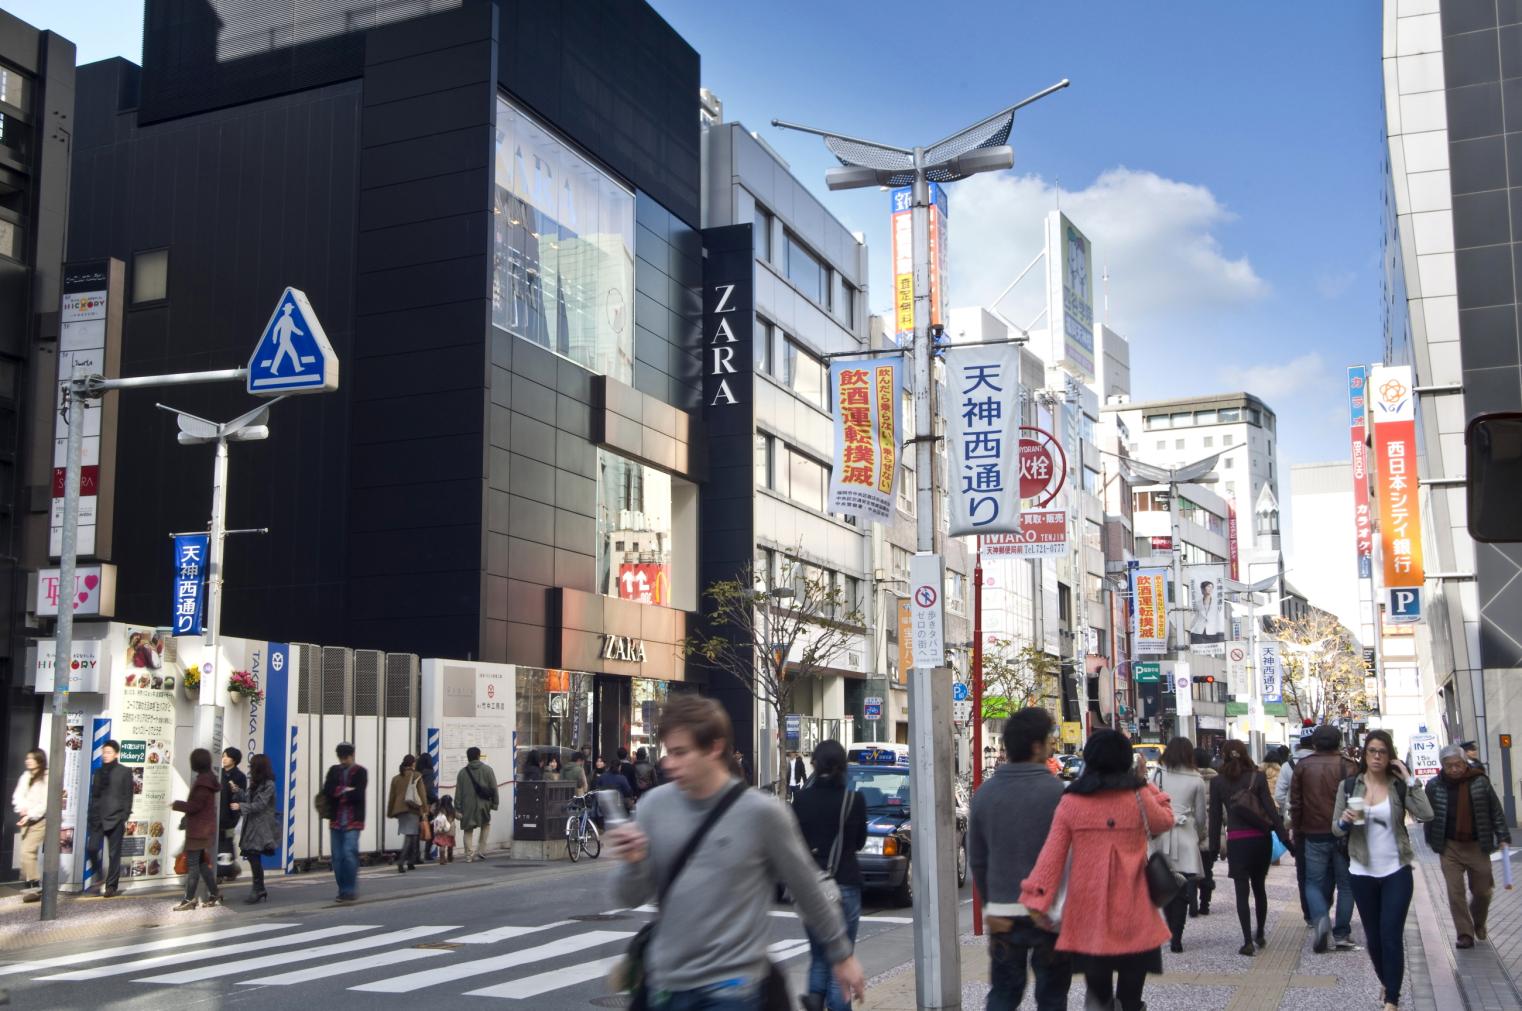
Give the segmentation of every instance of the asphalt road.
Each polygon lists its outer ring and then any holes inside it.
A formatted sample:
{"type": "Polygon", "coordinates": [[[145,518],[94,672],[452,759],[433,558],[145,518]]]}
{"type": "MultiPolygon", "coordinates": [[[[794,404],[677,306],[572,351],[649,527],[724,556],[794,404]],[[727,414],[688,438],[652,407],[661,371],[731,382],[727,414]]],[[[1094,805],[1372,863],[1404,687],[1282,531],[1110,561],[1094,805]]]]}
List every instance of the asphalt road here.
{"type": "MultiPolygon", "coordinates": [[[[623,1006],[624,1000],[608,991],[607,972],[651,912],[616,908],[610,889],[611,862],[607,860],[549,867],[499,859],[469,866],[427,867],[404,877],[378,867],[362,876],[360,903],[336,907],[319,894],[330,890],[317,871],[273,884],[270,903],[245,908],[236,901],[246,892],[241,882],[226,889],[233,905],[223,909],[170,914],[168,899],[154,924],[117,930],[105,936],[8,953],[0,968],[0,988],[8,988],[11,1006],[31,1009],[320,1008],[324,1011],[485,997],[536,1010],[623,1006]]],[[[857,949],[869,978],[914,959],[908,911],[868,894],[857,949]]],[[[809,960],[802,926],[789,907],[778,906],[771,919],[773,952],[801,991],[809,960]]],[[[960,897],[964,929],[970,910],[966,888],[960,897]]]]}

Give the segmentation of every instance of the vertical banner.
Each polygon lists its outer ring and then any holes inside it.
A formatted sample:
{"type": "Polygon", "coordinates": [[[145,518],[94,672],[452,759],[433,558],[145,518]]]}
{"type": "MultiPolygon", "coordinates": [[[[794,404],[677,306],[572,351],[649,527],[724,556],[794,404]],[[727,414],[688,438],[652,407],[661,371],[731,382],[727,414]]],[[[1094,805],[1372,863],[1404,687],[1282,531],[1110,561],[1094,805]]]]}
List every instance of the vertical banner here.
{"type": "Polygon", "coordinates": [[[82,889],[90,888],[99,869],[89,857],[88,826],[78,817],[82,806],[79,801],[86,793],[86,785],[93,782],[94,773],[103,765],[102,749],[105,742],[111,739],[112,721],[107,717],[94,717],[88,778],[81,778],[80,756],[83,745],[84,715],[68,714],[66,725],[66,750],[64,766],[65,786],[64,809],[61,822],[59,882],[70,880],[74,853],[83,853],[82,889]],[[76,848],[76,832],[80,838],[76,848]]]}
{"type": "Polygon", "coordinates": [[[1384,581],[1386,589],[1408,588],[1420,590],[1424,583],[1415,432],[1415,399],[1412,369],[1408,366],[1375,366],[1371,372],[1373,436],[1384,581]]]}
{"type": "Polygon", "coordinates": [[[909,598],[897,598],[897,609],[898,652],[897,683],[902,686],[908,684],[908,672],[913,665],[913,632],[912,610],[909,598]]]}
{"type": "Polygon", "coordinates": [[[951,536],[985,533],[1019,533],[1020,525],[1021,453],[1018,410],[1019,348],[1012,344],[952,347],[945,352],[947,410],[949,529],[951,536]]]}
{"type": "Polygon", "coordinates": [[[1134,608],[1132,618],[1133,651],[1137,655],[1158,655],[1168,652],[1167,591],[1169,571],[1165,568],[1137,568],[1133,570],[1133,594],[1134,608]]]}
{"type": "Polygon", "coordinates": [[[1280,653],[1280,642],[1273,640],[1258,640],[1258,675],[1261,679],[1262,702],[1267,703],[1283,703],[1283,672],[1280,653]]]}
{"type": "Polygon", "coordinates": [[[913,652],[912,667],[924,669],[934,669],[945,665],[944,574],[943,556],[927,553],[918,553],[910,557],[909,573],[913,652]]]}
{"type": "Polygon", "coordinates": [[[1209,563],[1182,566],[1182,577],[1189,590],[1190,610],[1187,628],[1190,652],[1202,655],[1220,656],[1228,629],[1224,582],[1226,569],[1224,565],[1209,563]]]}
{"type": "Polygon", "coordinates": [[[891,518],[894,505],[894,484],[899,466],[900,425],[899,418],[901,357],[895,357],[849,362],[837,358],[830,366],[831,391],[835,402],[835,458],[830,480],[829,510],[883,523],[891,518]]]}
{"type": "Polygon", "coordinates": [[[1248,642],[1238,639],[1232,639],[1226,643],[1225,655],[1227,671],[1228,693],[1238,699],[1246,699],[1250,694],[1250,664],[1248,658],[1248,642]]]}
{"type": "Polygon", "coordinates": [[[1229,557],[1229,575],[1232,580],[1239,580],[1239,547],[1238,518],[1234,504],[1228,501],[1228,535],[1229,557]]]}
{"type": "MultiPolygon", "coordinates": [[[[1187,718],[1193,715],[1193,684],[1191,667],[1188,661],[1180,660],[1175,663],[1173,676],[1174,680],[1175,702],[1177,715],[1181,718],[1187,718]]],[[[1179,733],[1184,733],[1181,727],[1179,733]]]]}
{"type": "Polygon", "coordinates": [[[1368,418],[1366,394],[1366,367],[1361,365],[1348,368],[1350,423],[1351,464],[1355,513],[1356,551],[1359,579],[1372,579],[1372,519],[1370,509],[1367,448],[1367,430],[1368,418]]]}
{"type": "Polygon", "coordinates": [[[209,534],[176,535],[173,540],[174,564],[173,599],[173,626],[175,636],[194,636],[203,634],[202,611],[203,607],[205,570],[209,544],[209,534]]]}
{"type": "MultiPolygon", "coordinates": [[[[286,821],[290,832],[294,831],[294,812],[289,809],[289,798],[295,787],[296,761],[294,747],[283,770],[280,758],[295,714],[290,687],[290,645],[285,643],[266,642],[262,658],[256,646],[249,647],[248,667],[265,693],[263,701],[250,699],[245,708],[249,735],[245,752],[250,755],[256,751],[270,757],[276,781],[276,817],[286,821]]],[[[262,857],[265,869],[281,870],[289,865],[290,857],[289,849],[262,857]]]]}
{"type": "MultiPolygon", "coordinates": [[[[891,191],[891,260],[893,269],[894,311],[893,331],[899,344],[907,344],[913,339],[914,323],[914,282],[912,204],[912,187],[903,187],[891,191]]],[[[929,274],[931,313],[931,325],[941,325],[945,318],[947,267],[947,234],[948,204],[946,191],[936,183],[930,183],[929,232],[929,274]]]]}
{"type": "Polygon", "coordinates": [[[1053,352],[1059,356],[1059,363],[1087,383],[1095,379],[1095,347],[1093,331],[1093,290],[1090,266],[1092,254],[1090,241],[1059,211],[1052,211],[1047,218],[1046,252],[1048,292],[1047,299],[1048,320],[1054,343],[1053,352]]]}

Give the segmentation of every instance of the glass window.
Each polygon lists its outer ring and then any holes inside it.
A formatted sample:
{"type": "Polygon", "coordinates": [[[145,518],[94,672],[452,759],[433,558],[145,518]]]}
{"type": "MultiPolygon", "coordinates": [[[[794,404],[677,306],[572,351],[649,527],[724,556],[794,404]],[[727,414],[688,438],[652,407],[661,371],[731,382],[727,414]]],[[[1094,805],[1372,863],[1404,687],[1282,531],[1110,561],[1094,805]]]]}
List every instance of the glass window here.
{"type": "Polygon", "coordinates": [[[1214,436],[1205,436],[1203,439],[1203,444],[1205,448],[1212,448],[1214,445],[1214,436]]]}
{"type": "Polygon", "coordinates": [[[1174,448],[1177,450],[1185,450],[1185,439],[1176,439],[1174,448]]]}
{"type": "Polygon", "coordinates": [[[0,255],[19,260],[23,258],[23,235],[21,226],[9,221],[0,219],[0,255]]]}
{"type": "Polygon", "coordinates": [[[598,592],[611,596],[671,607],[672,515],[672,476],[602,449],[597,450],[597,529],[596,556],[598,592]]]}
{"type": "Polygon", "coordinates": [[[1237,422],[1241,420],[1241,413],[1239,408],[1223,408],[1218,411],[1218,418],[1220,422],[1237,422]]]}
{"type": "Polygon", "coordinates": [[[1156,448],[1159,450],[1166,450],[1167,446],[1166,440],[1159,439],[1161,440],[1157,440],[1156,448]]]}
{"type": "Polygon", "coordinates": [[[141,251],[133,256],[132,300],[133,304],[164,300],[167,296],[167,275],[168,249],[141,251]]]}
{"type": "Polygon", "coordinates": [[[1169,415],[1149,415],[1144,418],[1144,430],[1164,429],[1170,427],[1169,415]]]}
{"type": "Polygon", "coordinates": [[[1176,412],[1171,414],[1171,427],[1175,428],[1188,427],[1192,424],[1192,413],[1187,411],[1182,412],[1176,412]]]}
{"type": "Polygon", "coordinates": [[[773,216],[758,201],[755,205],[753,241],[757,258],[767,262],[772,262],[772,234],[773,216]]]}
{"type": "Polygon", "coordinates": [[[30,153],[31,125],[1,111],[0,112],[0,147],[6,148],[13,157],[24,160],[30,153]]]}
{"type": "Polygon", "coordinates": [[[785,341],[784,383],[806,401],[823,409],[826,401],[826,369],[822,362],[789,338],[785,341]]]}
{"type": "Polygon", "coordinates": [[[837,275],[835,276],[839,282],[840,290],[836,304],[842,321],[848,329],[854,330],[856,310],[856,289],[837,275]]]}
{"type": "Polygon", "coordinates": [[[1217,423],[1217,411],[1213,410],[1203,410],[1195,412],[1194,420],[1197,425],[1208,425],[1217,423]]]}
{"type": "Polygon", "coordinates": [[[1248,408],[1248,418],[1252,424],[1261,426],[1261,415],[1259,410],[1255,408],[1248,408]]]}
{"type": "Polygon", "coordinates": [[[1222,442],[1224,446],[1232,446],[1234,443],[1234,435],[1230,434],[1226,434],[1222,436],[1222,442]]]}
{"type": "Polygon", "coordinates": [[[786,233],[786,270],[788,278],[817,303],[826,304],[826,269],[820,260],[797,240],[791,233],[786,233]]]}
{"type": "Polygon", "coordinates": [[[820,512],[824,511],[827,483],[827,467],[791,448],[788,453],[789,471],[789,495],[794,501],[820,512]]]}
{"type": "Polygon", "coordinates": [[[767,322],[758,317],[753,341],[754,369],[756,373],[772,374],[773,370],[772,341],[773,326],[767,322]]]}
{"type": "Polygon", "coordinates": [[[549,349],[591,370],[631,384],[633,379],[634,198],[629,192],[508,101],[499,97],[497,105],[492,307],[494,325],[549,349]]]}
{"type": "Polygon", "coordinates": [[[758,432],[755,437],[755,457],[754,461],[755,479],[757,486],[768,488],[774,488],[774,469],[773,465],[774,449],[774,441],[771,436],[758,432]]]}
{"type": "Polygon", "coordinates": [[[1225,469],[1233,469],[1234,465],[1234,460],[1231,456],[1224,459],[1224,465],[1225,469]]]}
{"type": "Polygon", "coordinates": [[[8,67],[0,66],[0,101],[26,112],[30,110],[31,82],[25,75],[8,67]]]}

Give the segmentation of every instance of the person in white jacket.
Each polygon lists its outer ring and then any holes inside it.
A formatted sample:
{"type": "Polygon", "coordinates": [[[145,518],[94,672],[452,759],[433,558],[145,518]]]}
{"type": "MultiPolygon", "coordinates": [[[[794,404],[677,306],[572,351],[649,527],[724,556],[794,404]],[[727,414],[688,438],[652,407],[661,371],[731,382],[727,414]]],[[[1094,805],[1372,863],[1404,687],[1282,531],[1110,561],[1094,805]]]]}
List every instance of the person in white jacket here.
{"type": "Polygon", "coordinates": [[[23,902],[36,902],[41,900],[37,856],[43,841],[47,803],[47,755],[40,749],[33,749],[25,755],[25,769],[13,794],[13,807],[18,817],[17,826],[21,841],[22,876],[29,888],[23,895],[23,902]]]}
{"type": "Polygon", "coordinates": [[[1192,894],[1204,872],[1202,850],[1207,849],[1207,795],[1205,782],[1196,768],[1196,757],[1193,744],[1186,737],[1177,737],[1170,742],[1152,776],[1151,782],[1170,797],[1175,818],[1174,828],[1151,842],[1152,851],[1166,853],[1175,871],[1188,879],[1186,885],[1163,910],[1171,935],[1170,950],[1175,953],[1183,951],[1182,938],[1192,894]]]}

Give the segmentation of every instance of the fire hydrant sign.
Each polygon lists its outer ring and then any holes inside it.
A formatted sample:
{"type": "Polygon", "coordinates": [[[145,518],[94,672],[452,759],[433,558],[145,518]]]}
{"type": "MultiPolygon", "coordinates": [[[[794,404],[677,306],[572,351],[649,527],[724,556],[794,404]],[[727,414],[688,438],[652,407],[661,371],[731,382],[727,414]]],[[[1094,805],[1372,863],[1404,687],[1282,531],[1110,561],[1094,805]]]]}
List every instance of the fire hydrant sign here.
{"type": "Polygon", "coordinates": [[[909,568],[910,582],[911,633],[913,648],[913,666],[922,669],[933,669],[943,665],[944,647],[943,559],[940,555],[924,553],[911,556],[909,568]]]}

